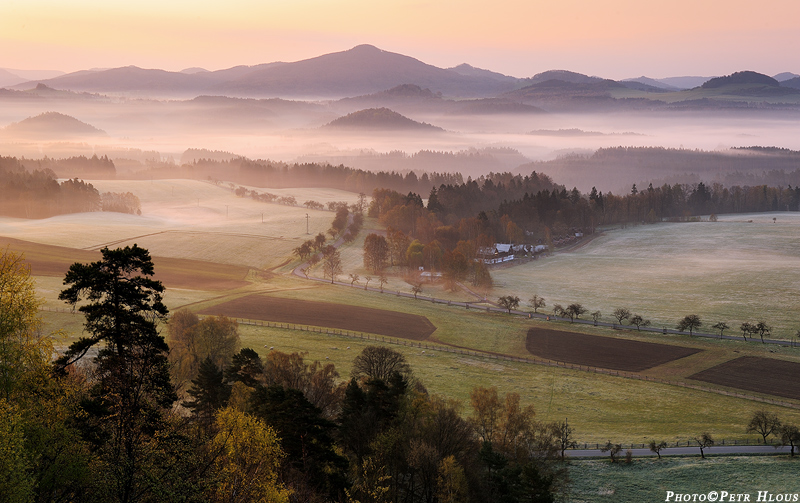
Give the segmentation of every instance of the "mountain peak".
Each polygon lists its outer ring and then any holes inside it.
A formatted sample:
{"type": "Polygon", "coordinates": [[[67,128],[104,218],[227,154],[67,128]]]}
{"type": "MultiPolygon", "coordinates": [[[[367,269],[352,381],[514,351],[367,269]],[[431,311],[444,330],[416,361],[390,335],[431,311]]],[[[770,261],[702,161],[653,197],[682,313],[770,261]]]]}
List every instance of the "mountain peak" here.
{"type": "Polygon", "coordinates": [[[387,108],[383,107],[360,110],[336,119],[323,127],[330,128],[358,129],[369,130],[405,130],[422,129],[444,131],[440,128],[426,123],[417,122],[387,108]]]}
{"type": "Polygon", "coordinates": [[[372,45],[368,44],[360,44],[345,52],[368,53],[379,53],[384,51],[372,45]]]}

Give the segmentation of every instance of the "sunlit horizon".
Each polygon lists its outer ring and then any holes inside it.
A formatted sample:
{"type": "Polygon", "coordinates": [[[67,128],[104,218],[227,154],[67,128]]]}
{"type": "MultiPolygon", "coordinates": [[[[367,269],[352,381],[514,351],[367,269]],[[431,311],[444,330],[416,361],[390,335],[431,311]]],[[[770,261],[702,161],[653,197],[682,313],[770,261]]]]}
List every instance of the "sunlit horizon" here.
{"type": "Polygon", "coordinates": [[[783,72],[800,72],[800,67],[790,55],[800,28],[800,3],[787,0],[767,0],[754,9],[752,3],[740,1],[676,1],[667,6],[621,0],[600,3],[578,0],[555,3],[503,1],[487,5],[477,1],[418,3],[397,0],[375,4],[361,0],[342,1],[306,0],[291,2],[235,0],[222,7],[214,2],[103,2],[84,0],[66,3],[51,0],[9,1],[0,6],[0,69],[72,71],[133,66],[174,71],[197,67],[212,71],[242,65],[297,61],[368,44],[446,69],[463,63],[517,77],[528,77],[547,70],[561,69],[616,79],[644,76],[656,78],[691,75],[710,76],[750,70],[771,75],[783,72]]]}

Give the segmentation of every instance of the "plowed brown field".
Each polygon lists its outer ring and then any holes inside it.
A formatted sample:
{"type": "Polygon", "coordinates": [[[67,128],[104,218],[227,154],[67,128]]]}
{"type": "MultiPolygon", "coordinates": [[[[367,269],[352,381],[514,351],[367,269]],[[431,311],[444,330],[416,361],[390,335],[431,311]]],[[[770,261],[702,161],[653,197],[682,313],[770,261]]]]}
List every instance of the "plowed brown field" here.
{"type": "Polygon", "coordinates": [[[607,337],[537,328],[531,328],[528,332],[526,342],[527,349],[530,353],[540,357],[561,362],[622,371],[638,372],[681,358],[697,353],[700,349],[607,337]]]}
{"type": "Polygon", "coordinates": [[[424,340],[437,329],[426,317],[407,313],[348,305],[313,301],[280,298],[263,295],[250,295],[205,309],[200,314],[221,315],[231,317],[342,329],[416,340],[424,340]]]}
{"type": "Polygon", "coordinates": [[[800,400],[800,363],[761,357],[743,356],[689,376],[693,379],[710,383],[750,391],[800,400]]]}
{"type": "MultiPolygon", "coordinates": [[[[194,260],[157,257],[153,257],[155,272],[154,278],[169,287],[202,290],[227,290],[247,285],[245,279],[249,269],[244,267],[220,264],[194,260]]],[[[71,265],[76,262],[88,263],[101,260],[100,252],[41,244],[0,236],[0,250],[8,249],[14,252],[23,254],[25,261],[30,263],[32,275],[63,277],[71,265]]]]}

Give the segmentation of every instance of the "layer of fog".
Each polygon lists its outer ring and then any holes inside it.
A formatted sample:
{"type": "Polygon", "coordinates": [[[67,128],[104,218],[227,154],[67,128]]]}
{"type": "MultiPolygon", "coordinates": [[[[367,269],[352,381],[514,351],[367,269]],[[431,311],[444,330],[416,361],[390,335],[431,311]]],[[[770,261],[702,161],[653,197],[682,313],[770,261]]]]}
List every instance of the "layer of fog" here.
{"type": "MultiPolygon", "coordinates": [[[[800,151],[800,123],[797,112],[786,111],[662,112],[571,114],[454,115],[417,106],[397,106],[395,110],[418,122],[426,122],[445,129],[444,133],[428,132],[365,131],[360,133],[336,131],[321,127],[338,117],[358,109],[357,104],[292,102],[279,100],[236,100],[209,98],[184,101],[121,100],[98,97],[57,95],[26,99],[2,99],[0,109],[0,128],[45,112],[57,112],[71,116],[106,132],[107,136],[48,135],[12,134],[9,130],[0,129],[0,155],[33,158],[81,155],[107,155],[115,161],[120,176],[144,166],[147,161],[178,161],[186,148],[202,148],[229,152],[255,159],[267,159],[291,162],[312,161],[348,164],[354,157],[400,151],[410,155],[422,150],[453,152],[476,149],[501,147],[515,149],[530,161],[542,161],[574,153],[589,154],[598,148],[620,146],[650,146],[710,150],[752,145],[777,146],[800,151]]],[[[474,167],[463,175],[475,177],[484,174],[474,167]]],[[[575,183],[582,192],[589,190],[592,184],[575,183]]],[[[617,186],[598,186],[599,190],[618,190],[617,186]]],[[[426,166],[420,169],[436,170],[437,166],[426,166]]]]}

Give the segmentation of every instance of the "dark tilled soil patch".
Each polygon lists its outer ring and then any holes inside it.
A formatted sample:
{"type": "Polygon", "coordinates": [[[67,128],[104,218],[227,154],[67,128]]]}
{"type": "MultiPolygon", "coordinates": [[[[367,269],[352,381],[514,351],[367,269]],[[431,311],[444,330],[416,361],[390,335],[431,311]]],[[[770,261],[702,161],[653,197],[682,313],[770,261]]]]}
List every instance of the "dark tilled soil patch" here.
{"type": "MultiPolygon", "coordinates": [[[[155,274],[154,279],[161,281],[167,287],[214,291],[238,288],[248,284],[245,279],[249,269],[245,267],[234,266],[194,260],[159,257],[153,257],[155,274]]],[[[63,277],[74,262],[88,263],[98,261],[103,257],[99,252],[42,244],[0,236],[0,250],[8,249],[13,252],[23,254],[25,261],[31,265],[31,274],[35,276],[48,276],[63,277]]]]}
{"type": "Polygon", "coordinates": [[[800,363],[761,357],[743,356],[697,373],[688,378],[718,385],[771,395],[800,400],[800,363]]]}
{"type": "Polygon", "coordinates": [[[263,295],[250,295],[205,309],[201,314],[224,315],[229,317],[297,324],[364,332],[399,338],[418,340],[427,339],[437,328],[424,316],[386,310],[341,304],[280,298],[263,295]]]}
{"type": "Polygon", "coordinates": [[[526,347],[530,353],[539,357],[566,363],[623,371],[638,372],[694,354],[702,350],[693,348],[645,342],[537,328],[531,328],[527,333],[526,347]]]}

